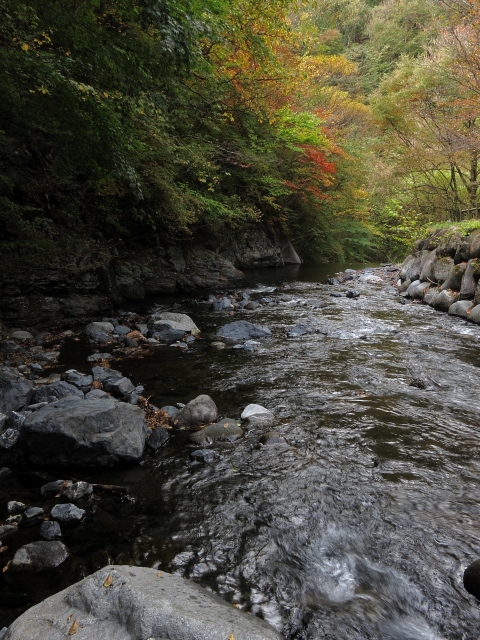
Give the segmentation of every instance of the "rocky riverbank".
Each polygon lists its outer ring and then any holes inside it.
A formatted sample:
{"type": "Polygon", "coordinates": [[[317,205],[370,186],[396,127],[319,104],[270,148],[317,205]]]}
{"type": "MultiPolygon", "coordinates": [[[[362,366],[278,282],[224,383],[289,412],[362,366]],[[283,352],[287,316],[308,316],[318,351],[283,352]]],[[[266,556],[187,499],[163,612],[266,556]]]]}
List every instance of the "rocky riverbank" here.
{"type": "Polygon", "coordinates": [[[300,264],[301,260],[289,240],[281,234],[276,234],[259,227],[251,227],[220,238],[213,237],[173,246],[165,245],[148,248],[141,246],[126,247],[123,243],[107,243],[101,240],[95,241],[73,236],[55,240],[50,249],[27,255],[16,253],[4,254],[0,271],[0,319],[8,326],[48,325],[56,321],[68,321],[100,314],[109,314],[121,301],[140,300],[148,296],[181,291],[191,291],[222,286],[240,281],[245,277],[242,270],[263,267],[274,267],[286,264],[300,264]]]}
{"type": "Polygon", "coordinates": [[[405,298],[421,301],[438,310],[447,312],[451,315],[460,317],[476,324],[480,324],[480,229],[464,235],[456,228],[436,230],[428,237],[417,242],[415,252],[407,257],[401,267],[398,287],[400,294],[405,298]]]}

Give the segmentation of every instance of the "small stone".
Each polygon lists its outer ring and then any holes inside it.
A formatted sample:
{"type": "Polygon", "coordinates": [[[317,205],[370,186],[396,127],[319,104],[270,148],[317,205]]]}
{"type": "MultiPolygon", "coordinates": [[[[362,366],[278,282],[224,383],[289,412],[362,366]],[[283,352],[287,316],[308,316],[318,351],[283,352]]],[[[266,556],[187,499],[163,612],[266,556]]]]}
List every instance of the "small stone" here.
{"type": "Polygon", "coordinates": [[[176,407],[169,405],[160,408],[160,410],[168,414],[169,419],[174,419],[178,413],[179,409],[176,407]]]}
{"type": "Polygon", "coordinates": [[[356,290],[350,290],[346,292],[346,297],[351,299],[355,299],[359,297],[360,295],[360,293],[356,290]]]}
{"type": "Polygon", "coordinates": [[[111,359],[113,357],[111,354],[107,353],[97,353],[90,355],[87,357],[87,361],[90,362],[94,362],[111,359]]]}
{"type": "Polygon", "coordinates": [[[114,328],[114,332],[120,335],[124,335],[125,336],[133,331],[132,330],[132,329],[124,325],[118,325],[114,328]]]}
{"type": "Polygon", "coordinates": [[[53,540],[57,540],[61,538],[62,534],[60,526],[58,522],[54,521],[44,521],[40,528],[40,536],[46,540],[50,541],[53,540]]]}
{"type": "Polygon", "coordinates": [[[215,342],[210,343],[210,346],[216,349],[221,350],[222,350],[226,348],[226,344],[223,342],[217,341],[213,341],[215,342]]]}
{"type": "Polygon", "coordinates": [[[0,434],[0,448],[7,450],[13,447],[18,441],[20,437],[20,431],[12,428],[8,428],[0,434]]]}
{"type": "Polygon", "coordinates": [[[90,336],[101,333],[110,334],[113,332],[114,328],[113,324],[109,322],[92,322],[85,327],[84,332],[86,335],[90,336]]]}
{"type": "Polygon", "coordinates": [[[73,504],[70,503],[66,504],[58,504],[54,506],[51,512],[51,517],[63,523],[78,522],[82,520],[85,515],[85,510],[78,508],[73,504]]]}
{"type": "Polygon", "coordinates": [[[108,395],[109,394],[104,391],[99,389],[93,389],[85,395],[85,399],[98,399],[107,397],[108,395]]]}
{"type": "Polygon", "coordinates": [[[248,310],[255,310],[261,306],[259,302],[253,301],[251,301],[247,303],[244,308],[248,310]]]}
{"type": "Polygon", "coordinates": [[[217,418],[218,412],[217,408],[213,400],[207,395],[201,395],[189,402],[189,403],[179,411],[175,419],[175,424],[179,427],[183,427],[192,428],[213,422],[217,418]]]}
{"type": "Polygon", "coordinates": [[[32,507],[24,511],[24,518],[28,520],[32,520],[44,515],[44,509],[39,507],[32,507]]]}
{"type": "Polygon", "coordinates": [[[120,378],[123,377],[121,372],[107,367],[94,366],[96,367],[92,367],[92,372],[94,380],[102,382],[109,377],[116,376],[120,378]]]}
{"type": "Polygon", "coordinates": [[[83,374],[75,370],[68,370],[66,373],[67,381],[83,391],[88,391],[93,380],[93,376],[83,374]]]}

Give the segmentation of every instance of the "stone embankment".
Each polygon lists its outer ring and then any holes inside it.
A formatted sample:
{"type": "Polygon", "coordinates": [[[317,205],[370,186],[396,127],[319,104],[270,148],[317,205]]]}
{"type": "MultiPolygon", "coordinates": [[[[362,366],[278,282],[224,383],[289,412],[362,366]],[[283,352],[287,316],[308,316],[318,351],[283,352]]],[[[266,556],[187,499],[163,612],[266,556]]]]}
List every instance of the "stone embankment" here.
{"type": "Polygon", "coordinates": [[[417,242],[415,252],[407,257],[401,267],[398,285],[400,294],[404,297],[424,302],[438,310],[447,312],[451,315],[460,317],[476,324],[480,324],[480,229],[465,235],[455,228],[436,230],[427,238],[417,242]]]}

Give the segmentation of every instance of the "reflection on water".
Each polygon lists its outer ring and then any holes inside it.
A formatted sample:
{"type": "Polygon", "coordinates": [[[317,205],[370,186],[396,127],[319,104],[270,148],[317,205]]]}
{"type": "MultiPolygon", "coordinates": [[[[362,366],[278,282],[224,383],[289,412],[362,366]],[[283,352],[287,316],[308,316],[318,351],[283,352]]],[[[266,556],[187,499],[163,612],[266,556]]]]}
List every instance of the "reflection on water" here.
{"type": "Polygon", "coordinates": [[[287,282],[287,287],[269,294],[276,302],[255,312],[247,319],[270,326],[274,337],[262,344],[258,353],[214,350],[208,345],[216,328],[237,317],[215,314],[192,302],[182,303],[178,310],[190,314],[204,333],[187,354],[165,347],[150,358],[111,364],[144,385],[155,405],[187,401],[201,393],[211,394],[223,416],[237,418],[245,405],[254,401],[272,410],[279,419],[275,429],[286,438],[288,446],[268,447],[258,444],[262,430],[251,428],[240,442],[216,447],[220,455],[213,465],[201,466],[191,463],[188,456],[194,447],[183,432],[175,433],[158,456],[148,455],[140,466],[107,472],[85,472],[81,478],[129,485],[130,499],[110,497],[87,507],[88,517],[82,526],[67,533],[66,542],[73,554],[65,584],[98,567],[105,559],[165,568],[198,581],[238,606],[262,616],[291,639],[388,640],[469,640],[479,636],[479,604],[463,590],[461,579],[465,566],[480,555],[480,361],[479,350],[480,328],[419,305],[400,306],[392,288],[357,284],[360,299],[332,298],[323,283],[337,268],[328,266],[262,271],[251,276],[251,284],[260,292],[287,282]],[[283,327],[303,322],[319,331],[298,339],[286,340],[283,327]],[[313,296],[328,304],[314,311],[302,303],[313,296]],[[424,388],[410,385],[420,379],[424,388]]]}

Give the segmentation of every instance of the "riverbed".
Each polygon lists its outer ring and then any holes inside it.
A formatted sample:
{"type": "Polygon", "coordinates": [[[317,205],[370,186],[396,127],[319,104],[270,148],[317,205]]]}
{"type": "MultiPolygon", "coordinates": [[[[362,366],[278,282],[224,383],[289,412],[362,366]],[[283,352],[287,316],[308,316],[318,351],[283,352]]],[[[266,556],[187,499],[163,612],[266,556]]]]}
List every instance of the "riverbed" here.
{"type": "MultiPolygon", "coordinates": [[[[108,471],[77,472],[76,479],[128,486],[128,495],[108,493],[81,505],[88,512],[84,523],[67,531],[64,540],[72,555],[55,576],[25,584],[5,576],[0,595],[0,628],[31,604],[111,562],[156,567],[193,579],[216,592],[237,607],[262,616],[289,639],[382,640],[470,640],[479,636],[480,609],[477,601],[463,590],[462,573],[480,554],[480,328],[421,304],[402,304],[393,287],[354,282],[334,287],[324,285],[327,276],[356,264],[262,270],[249,275],[252,300],[267,295],[274,301],[244,318],[270,328],[273,335],[253,353],[231,349],[219,351],[210,346],[216,328],[244,316],[212,313],[205,305],[175,297],[151,301],[191,316],[203,334],[187,351],[162,346],[152,356],[111,361],[111,366],[145,386],[145,394],[158,407],[207,394],[215,400],[221,416],[238,419],[244,406],[255,402],[271,410],[278,419],[274,429],[285,438],[287,445],[265,446],[259,442],[263,431],[252,427],[240,441],[213,446],[218,454],[213,464],[202,465],[192,462],[189,455],[195,448],[184,431],[173,431],[168,443],[156,454],[147,453],[140,465],[108,471]],[[313,330],[300,338],[287,339],[284,328],[302,322],[313,330]],[[354,287],[361,293],[358,299],[330,296],[354,287]],[[326,304],[317,310],[304,304],[311,297],[326,304]]],[[[50,470],[18,467],[1,486],[0,499],[20,499],[30,505],[49,506],[39,493],[40,484],[63,476],[50,470]]],[[[87,369],[86,356],[92,351],[85,341],[69,340],[63,347],[58,369],[87,369]]],[[[17,546],[39,536],[32,530],[24,530],[17,546]]]]}

